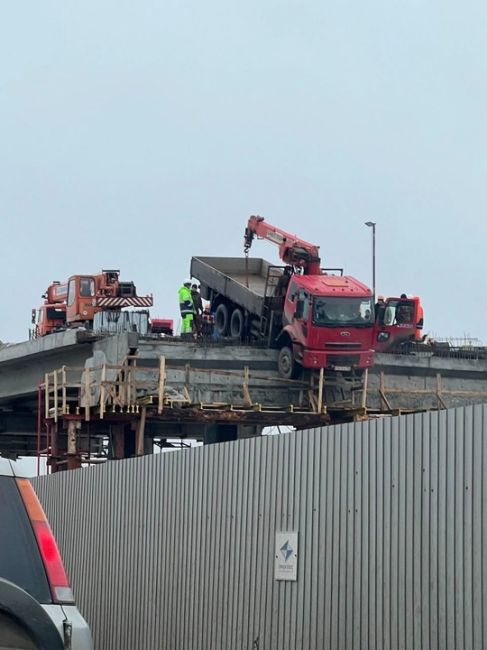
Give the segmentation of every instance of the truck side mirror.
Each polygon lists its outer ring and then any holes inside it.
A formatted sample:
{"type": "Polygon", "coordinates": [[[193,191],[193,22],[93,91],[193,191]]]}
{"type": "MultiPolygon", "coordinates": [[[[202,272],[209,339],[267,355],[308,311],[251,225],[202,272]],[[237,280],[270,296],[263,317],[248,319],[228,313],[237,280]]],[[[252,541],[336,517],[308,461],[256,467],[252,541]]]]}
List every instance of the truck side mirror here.
{"type": "Polygon", "coordinates": [[[34,307],[31,312],[31,320],[32,324],[35,324],[36,322],[36,310],[34,307]]]}

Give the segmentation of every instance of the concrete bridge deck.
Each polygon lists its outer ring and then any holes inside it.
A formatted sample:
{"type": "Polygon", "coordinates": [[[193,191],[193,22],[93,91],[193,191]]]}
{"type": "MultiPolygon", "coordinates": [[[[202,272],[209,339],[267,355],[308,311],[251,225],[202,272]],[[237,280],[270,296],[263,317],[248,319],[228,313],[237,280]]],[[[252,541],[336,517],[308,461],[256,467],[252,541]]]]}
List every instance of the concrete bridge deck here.
{"type": "MultiPolygon", "coordinates": [[[[87,373],[101,382],[101,368],[106,367],[105,385],[111,379],[118,386],[118,369],[130,358],[145,379],[160,368],[160,358],[164,358],[164,391],[166,407],[171,395],[185,395],[184,402],[158,413],[139,389],[135,406],[117,409],[117,400],[101,415],[95,408],[87,426],[78,410],[76,436],[96,454],[107,453],[102,439],[112,439],[111,452],[117,458],[136,453],[136,433],[140,424],[140,405],[146,405],[143,432],[145,439],[142,452],[151,450],[154,439],[161,444],[169,438],[195,438],[207,442],[259,434],[263,426],[289,424],[299,428],[363,417],[365,413],[380,414],[445,408],[487,401],[487,360],[438,357],[429,352],[404,355],[376,355],[376,366],[368,374],[365,398],[360,391],[350,391],[348,384],[332,382],[326,374],[319,403],[317,393],[310,391],[309,378],[300,382],[286,382],[277,375],[277,351],[251,346],[218,345],[187,342],[176,339],[146,339],[132,333],[102,337],[81,329],[68,331],[35,340],[0,348],[0,452],[6,455],[31,455],[38,452],[38,427],[44,428],[45,405],[40,387],[47,375],[63,367],[75,369],[69,373],[80,386],[87,373]]],[[[80,392],[68,389],[64,395],[73,408],[62,418],[56,418],[55,429],[65,436],[69,417],[76,414],[75,402],[80,392]]]]}

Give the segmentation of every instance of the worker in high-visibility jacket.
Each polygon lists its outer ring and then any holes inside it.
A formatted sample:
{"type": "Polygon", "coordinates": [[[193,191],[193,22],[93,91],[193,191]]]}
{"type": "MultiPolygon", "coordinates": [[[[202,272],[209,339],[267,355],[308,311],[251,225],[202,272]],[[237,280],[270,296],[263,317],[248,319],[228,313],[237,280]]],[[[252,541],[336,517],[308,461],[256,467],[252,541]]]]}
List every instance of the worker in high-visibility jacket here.
{"type": "Polygon", "coordinates": [[[192,334],[192,329],[194,313],[194,308],[191,290],[191,280],[187,279],[179,290],[179,303],[182,320],[182,324],[181,335],[192,334]]]}

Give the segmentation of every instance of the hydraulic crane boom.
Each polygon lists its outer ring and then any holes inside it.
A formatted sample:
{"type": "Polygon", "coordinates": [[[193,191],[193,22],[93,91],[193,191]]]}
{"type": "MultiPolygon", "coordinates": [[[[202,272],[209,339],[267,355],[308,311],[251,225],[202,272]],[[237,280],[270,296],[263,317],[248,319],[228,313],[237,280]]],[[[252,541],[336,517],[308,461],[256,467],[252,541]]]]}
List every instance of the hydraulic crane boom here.
{"type": "Polygon", "coordinates": [[[245,229],[244,242],[244,250],[247,255],[252,243],[254,236],[271,241],[279,246],[279,254],[282,260],[287,264],[302,268],[305,275],[321,275],[321,262],[319,252],[319,246],[310,243],[284,231],[266,222],[263,217],[257,216],[251,216],[245,229]]]}

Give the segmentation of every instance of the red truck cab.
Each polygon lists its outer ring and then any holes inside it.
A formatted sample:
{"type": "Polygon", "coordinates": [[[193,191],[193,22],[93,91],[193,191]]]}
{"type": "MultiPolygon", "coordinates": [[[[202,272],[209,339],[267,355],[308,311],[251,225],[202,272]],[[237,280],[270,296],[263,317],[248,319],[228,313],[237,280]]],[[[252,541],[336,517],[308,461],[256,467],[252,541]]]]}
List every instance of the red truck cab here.
{"type": "Polygon", "coordinates": [[[375,351],[382,352],[398,351],[408,343],[420,340],[422,336],[423,322],[423,308],[419,297],[390,297],[377,309],[375,329],[375,351]]]}
{"type": "Polygon", "coordinates": [[[292,275],[288,287],[283,310],[283,330],[280,337],[279,369],[282,375],[290,378],[298,374],[300,366],[307,368],[323,368],[339,371],[362,370],[373,365],[374,304],[372,294],[368,287],[352,277],[324,273],[320,275],[292,275]]]}
{"type": "Polygon", "coordinates": [[[32,324],[35,326],[31,332],[34,338],[56,332],[66,330],[66,306],[60,303],[48,304],[46,303],[40,307],[37,313],[35,309],[32,310],[32,324]]]}

